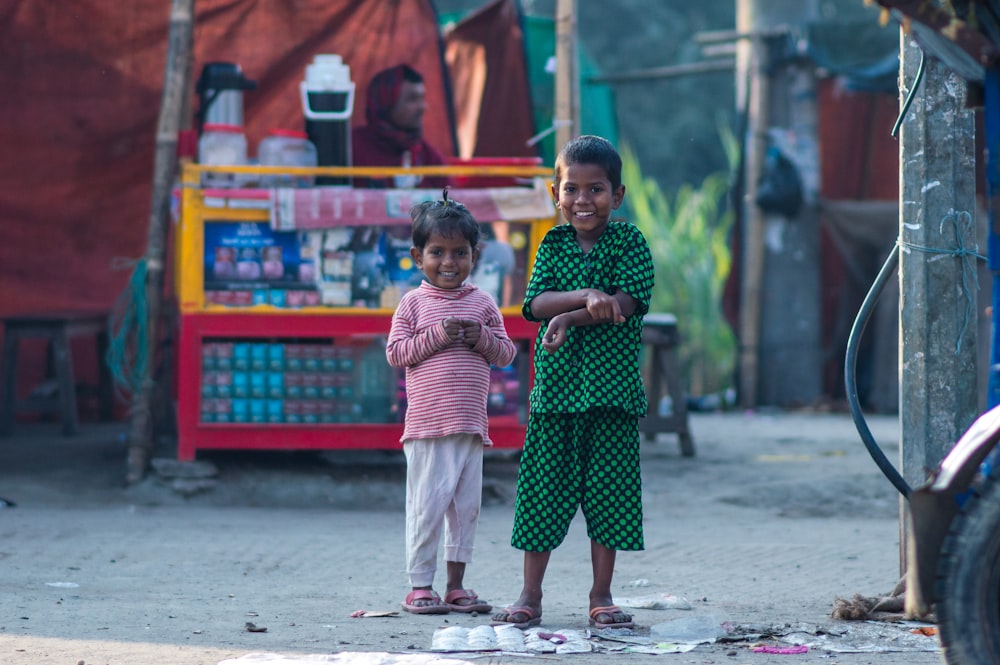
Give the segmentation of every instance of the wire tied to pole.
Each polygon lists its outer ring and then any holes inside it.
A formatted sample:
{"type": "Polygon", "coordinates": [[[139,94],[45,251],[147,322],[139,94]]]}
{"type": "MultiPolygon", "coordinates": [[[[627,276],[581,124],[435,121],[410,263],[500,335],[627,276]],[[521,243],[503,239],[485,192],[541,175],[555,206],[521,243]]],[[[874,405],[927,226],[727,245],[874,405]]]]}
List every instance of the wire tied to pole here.
{"type": "Polygon", "coordinates": [[[960,260],[962,292],[966,304],[961,328],[956,341],[956,354],[961,351],[962,342],[976,307],[974,293],[979,288],[974,258],[985,261],[986,257],[980,254],[975,236],[975,227],[972,215],[967,211],[956,211],[952,208],[942,219],[939,225],[939,233],[943,236],[949,223],[954,236],[954,246],[950,248],[929,247],[905,242],[900,238],[898,242],[901,247],[933,254],[941,254],[954,256],[960,260]],[[967,242],[971,235],[971,243],[967,242]]]}

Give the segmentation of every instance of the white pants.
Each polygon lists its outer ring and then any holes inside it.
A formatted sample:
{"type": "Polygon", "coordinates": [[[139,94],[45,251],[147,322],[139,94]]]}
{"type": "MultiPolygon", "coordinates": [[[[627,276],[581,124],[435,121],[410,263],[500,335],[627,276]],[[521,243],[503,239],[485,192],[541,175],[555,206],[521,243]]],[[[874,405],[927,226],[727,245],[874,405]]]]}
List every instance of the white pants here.
{"type": "Polygon", "coordinates": [[[405,442],[403,446],[407,464],[406,509],[406,533],[407,569],[411,587],[431,586],[436,572],[438,548],[444,523],[444,549],[446,561],[470,563],[482,498],[483,445],[480,437],[470,434],[460,434],[433,439],[418,439],[405,442]]]}

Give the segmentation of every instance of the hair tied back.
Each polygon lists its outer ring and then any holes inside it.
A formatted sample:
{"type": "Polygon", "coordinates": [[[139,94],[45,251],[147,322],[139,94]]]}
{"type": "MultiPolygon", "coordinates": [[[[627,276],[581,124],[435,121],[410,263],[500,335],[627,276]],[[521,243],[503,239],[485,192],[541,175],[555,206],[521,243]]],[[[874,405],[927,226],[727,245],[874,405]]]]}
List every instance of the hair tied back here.
{"type": "Polygon", "coordinates": [[[442,191],[442,204],[447,207],[451,203],[448,199],[448,186],[445,186],[442,191]]]}

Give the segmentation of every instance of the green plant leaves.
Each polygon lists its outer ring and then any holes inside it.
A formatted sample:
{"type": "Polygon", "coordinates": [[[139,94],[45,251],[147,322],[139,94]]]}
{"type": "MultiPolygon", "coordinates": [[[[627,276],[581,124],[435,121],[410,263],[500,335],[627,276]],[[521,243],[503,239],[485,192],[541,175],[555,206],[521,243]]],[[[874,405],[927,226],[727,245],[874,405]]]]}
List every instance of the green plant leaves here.
{"type": "Polygon", "coordinates": [[[656,272],[656,281],[650,311],[676,314],[682,339],[679,356],[689,395],[705,395],[720,392],[733,386],[736,345],[733,333],[721,311],[722,294],[731,263],[727,239],[733,220],[732,212],[725,208],[729,177],[722,173],[710,174],[697,188],[689,184],[682,185],[670,200],[653,179],[644,177],[634,153],[627,146],[623,148],[623,182],[626,186],[626,203],[634,222],[644,234],[650,247],[656,272]]]}

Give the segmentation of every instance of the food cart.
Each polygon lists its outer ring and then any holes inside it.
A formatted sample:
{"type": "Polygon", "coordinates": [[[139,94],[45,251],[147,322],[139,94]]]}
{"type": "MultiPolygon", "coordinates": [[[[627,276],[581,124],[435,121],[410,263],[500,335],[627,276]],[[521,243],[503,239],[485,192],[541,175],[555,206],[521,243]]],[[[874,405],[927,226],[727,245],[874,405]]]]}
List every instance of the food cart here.
{"type": "Polygon", "coordinates": [[[486,242],[471,280],[495,297],[519,353],[511,367],[493,368],[488,410],[491,438],[497,447],[520,448],[525,432],[532,349],[537,326],[521,317],[521,304],[536,248],[556,219],[546,181],[552,170],[535,165],[494,163],[413,168],[287,167],[224,167],[187,164],[183,167],[178,221],[174,236],[174,280],[179,313],[176,351],[178,460],[191,461],[204,449],[399,449],[406,403],[404,377],[385,362],[385,341],[398,298],[420,281],[409,254],[409,209],[415,202],[442,197],[439,189],[370,189],[309,184],[319,177],[350,183],[354,177],[447,176],[455,183],[448,196],[464,203],[483,226],[486,242]],[[235,187],[213,188],[202,186],[205,174],[231,173],[235,187]],[[256,187],[274,176],[294,179],[289,187],[256,187]]]}

